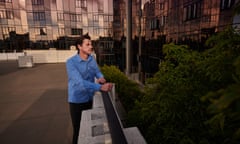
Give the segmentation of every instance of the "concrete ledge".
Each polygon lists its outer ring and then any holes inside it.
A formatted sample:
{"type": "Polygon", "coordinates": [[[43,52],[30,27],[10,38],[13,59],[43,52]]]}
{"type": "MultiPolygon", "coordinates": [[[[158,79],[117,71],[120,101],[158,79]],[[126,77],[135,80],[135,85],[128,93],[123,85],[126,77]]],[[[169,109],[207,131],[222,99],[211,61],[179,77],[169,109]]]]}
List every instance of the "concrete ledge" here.
{"type": "Polygon", "coordinates": [[[72,56],[76,54],[78,52],[75,50],[60,50],[51,49],[47,50],[25,50],[24,52],[28,55],[34,56],[33,57],[33,62],[36,63],[59,63],[66,62],[67,59],[72,56]]]}
{"type": "Polygon", "coordinates": [[[94,96],[93,105],[93,109],[96,108],[104,108],[104,105],[101,93],[100,92],[96,92],[94,96]]]}
{"type": "Polygon", "coordinates": [[[79,139],[78,144],[112,144],[111,137],[111,135],[109,134],[105,134],[105,135],[93,137],[87,137],[83,139],[79,139]]]}
{"type": "Polygon", "coordinates": [[[91,110],[83,111],[79,135],[79,142],[86,138],[90,139],[95,137],[96,136],[103,136],[107,134],[109,134],[109,129],[107,119],[105,114],[105,110],[100,108],[91,110]]]}
{"type": "Polygon", "coordinates": [[[78,142],[78,144],[98,144],[96,143],[102,144],[100,143],[107,144],[111,144],[112,142],[111,135],[109,131],[109,128],[105,110],[101,94],[100,92],[96,92],[94,97],[93,104],[93,109],[84,111],[82,112],[82,116],[78,142]]]}
{"type": "Polygon", "coordinates": [[[122,131],[124,131],[124,134],[127,140],[128,144],[147,144],[145,140],[137,127],[129,127],[131,128],[126,128],[122,131]]]}
{"type": "MultiPolygon", "coordinates": [[[[84,111],[82,112],[82,116],[78,142],[78,144],[112,144],[114,140],[115,139],[112,139],[110,131],[109,124],[103,100],[102,93],[98,92],[96,92],[94,96],[93,103],[93,109],[84,111]]],[[[137,127],[132,127],[130,128],[122,128],[124,136],[126,137],[126,140],[128,144],[146,144],[146,142],[137,127]]]]}

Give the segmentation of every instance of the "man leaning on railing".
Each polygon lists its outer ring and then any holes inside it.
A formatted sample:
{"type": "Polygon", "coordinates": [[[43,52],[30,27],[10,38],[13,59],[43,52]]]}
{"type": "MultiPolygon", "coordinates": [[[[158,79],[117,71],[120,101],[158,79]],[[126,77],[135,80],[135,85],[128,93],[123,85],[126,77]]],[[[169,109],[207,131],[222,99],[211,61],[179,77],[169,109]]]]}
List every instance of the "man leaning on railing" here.
{"type": "Polygon", "coordinates": [[[86,34],[80,37],[76,42],[76,47],[78,51],[78,53],[67,60],[66,65],[67,72],[68,78],[68,100],[70,108],[70,113],[72,121],[73,129],[73,137],[72,144],[77,144],[78,142],[78,138],[80,126],[81,116],[83,110],[91,109],[92,108],[92,104],[93,96],[95,91],[101,91],[99,90],[106,92],[110,91],[112,88],[112,83],[106,83],[106,80],[105,80],[103,75],[99,69],[97,64],[94,58],[91,54],[93,49],[90,36],[86,34]],[[95,83],[95,78],[97,78],[97,83],[95,83]]]}

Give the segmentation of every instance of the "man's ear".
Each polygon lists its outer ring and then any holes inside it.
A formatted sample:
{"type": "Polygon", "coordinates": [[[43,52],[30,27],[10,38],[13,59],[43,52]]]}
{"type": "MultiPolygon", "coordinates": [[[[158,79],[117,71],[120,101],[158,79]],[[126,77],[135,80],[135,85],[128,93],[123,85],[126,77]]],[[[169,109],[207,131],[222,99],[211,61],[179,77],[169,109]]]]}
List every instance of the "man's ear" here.
{"type": "Polygon", "coordinates": [[[79,49],[81,49],[81,45],[79,43],[77,46],[77,49],[81,50],[79,49]]]}

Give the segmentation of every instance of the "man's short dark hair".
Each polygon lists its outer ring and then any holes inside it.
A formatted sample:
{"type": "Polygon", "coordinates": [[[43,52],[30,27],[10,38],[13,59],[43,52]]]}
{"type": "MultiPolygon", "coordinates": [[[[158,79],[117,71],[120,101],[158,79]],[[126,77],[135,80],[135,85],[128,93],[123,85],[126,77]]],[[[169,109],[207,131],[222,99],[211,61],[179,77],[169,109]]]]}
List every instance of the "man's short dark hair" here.
{"type": "Polygon", "coordinates": [[[79,54],[78,44],[79,45],[81,46],[83,44],[83,40],[86,39],[92,40],[91,39],[91,37],[87,34],[89,33],[87,33],[83,35],[78,38],[76,42],[76,47],[78,51],[79,54]]]}

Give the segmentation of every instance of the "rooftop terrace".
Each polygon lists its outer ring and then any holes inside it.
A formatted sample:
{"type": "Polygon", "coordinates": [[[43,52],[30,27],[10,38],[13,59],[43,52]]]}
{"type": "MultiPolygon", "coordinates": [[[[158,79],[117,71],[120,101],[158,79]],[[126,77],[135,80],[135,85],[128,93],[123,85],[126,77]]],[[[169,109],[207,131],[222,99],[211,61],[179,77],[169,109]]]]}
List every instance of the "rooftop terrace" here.
{"type": "MultiPolygon", "coordinates": [[[[0,61],[0,144],[14,144],[18,143],[25,144],[70,144],[72,136],[72,128],[70,118],[69,109],[67,101],[67,79],[65,63],[37,64],[30,68],[18,68],[18,60],[13,60],[9,61],[0,61]]],[[[137,144],[146,143],[136,127],[130,128],[123,128],[120,121],[119,122],[114,108],[107,93],[98,93],[94,96],[94,105],[92,110],[85,111],[83,114],[83,119],[81,123],[80,135],[81,143],[79,140],[79,144],[96,144],[94,143],[116,144],[121,141],[133,144],[137,144]]]]}
{"type": "Polygon", "coordinates": [[[72,132],[67,100],[67,78],[64,63],[58,64],[39,64],[31,68],[23,69],[18,67],[17,61],[0,61],[0,144],[14,144],[18,143],[25,144],[70,144],[72,132]]]}

